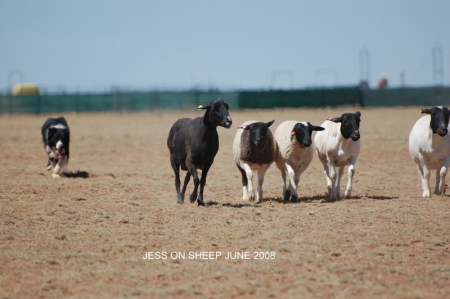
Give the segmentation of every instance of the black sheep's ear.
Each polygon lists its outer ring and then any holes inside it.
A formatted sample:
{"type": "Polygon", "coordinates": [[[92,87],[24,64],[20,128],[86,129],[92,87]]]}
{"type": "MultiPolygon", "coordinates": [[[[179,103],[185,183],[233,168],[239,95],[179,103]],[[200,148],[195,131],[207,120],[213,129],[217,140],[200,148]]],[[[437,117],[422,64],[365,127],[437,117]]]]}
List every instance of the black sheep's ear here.
{"type": "Polygon", "coordinates": [[[330,118],[326,120],[328,120],[336,123],[341,122],[342,122],[343,118],[342,120],[342,117],[337,117],[339,118],[330,118]]]}
{"type": "Polygon", "coordinates": [[[432,109],[430,109],[422,108],[421,113],[431,114],[432,113],[432,109]]]}
{"type": "Polygon", "coordinates": [[[275,120],[273,120],[267,123],[267,127],[269,127],[273,124],[275,120]]]}
{"type": "Polygon", "coordinates": [[[315,131],[322,131],[326,129],[320,126],[316,126],[312,125],[312,130],[315,131]]]}
{"type": "Polygon", "coordinates": [[[238,127],[238,129],[248,130],[251,128],[247,125],[243,125],[243,126],[238,127]]]}
{"type": "Polygon", "coordinates": [[[358,111],[354,113],[357,117],[361,117],[361,113],[362,112],[358,111]]]}
{"type": "Polygon", "coordinates": [[[210,108],[212,106],[209,104],[205,106],[201,105],[198,106],[198,110],[205,110],[210,108]]]}

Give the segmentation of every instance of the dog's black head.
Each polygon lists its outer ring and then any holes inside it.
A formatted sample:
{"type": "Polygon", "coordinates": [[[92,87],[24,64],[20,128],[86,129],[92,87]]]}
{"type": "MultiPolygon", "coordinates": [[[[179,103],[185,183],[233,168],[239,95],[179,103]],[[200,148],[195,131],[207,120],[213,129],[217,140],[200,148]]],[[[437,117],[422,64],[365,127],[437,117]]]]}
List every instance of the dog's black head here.
{"type": "Polygon", "coordinates": [[[67,123],[63,117],[54,119],[50,118],[44,124],[42,128],[42,135],[45,148],[48,154],[53,156],[54,158],[59,159],[64,155],[69,156],[69,152],[70,132],[67,123]]]}
{"type": "Polygon", "coordinates": [[[58,127],[50,127],[48,130],[48,141],[47,146],[51,148],[52,152],[54,152],[55,156],[55,158],[60,159],[62,155],[68,155],[68,151],[69,139],[68,130],[64,128],[58,127]]]}

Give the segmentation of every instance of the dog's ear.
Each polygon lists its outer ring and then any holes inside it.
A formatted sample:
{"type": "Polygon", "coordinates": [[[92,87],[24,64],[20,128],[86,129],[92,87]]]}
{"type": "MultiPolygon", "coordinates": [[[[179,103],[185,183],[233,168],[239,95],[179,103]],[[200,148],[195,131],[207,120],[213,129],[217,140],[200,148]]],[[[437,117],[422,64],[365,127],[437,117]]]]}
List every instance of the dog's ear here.
{"type": "Polygon", "coordinates": [[[48,136],[53,136],[56,131],[56,128],[49,128],[48,131],[48,136]]]}

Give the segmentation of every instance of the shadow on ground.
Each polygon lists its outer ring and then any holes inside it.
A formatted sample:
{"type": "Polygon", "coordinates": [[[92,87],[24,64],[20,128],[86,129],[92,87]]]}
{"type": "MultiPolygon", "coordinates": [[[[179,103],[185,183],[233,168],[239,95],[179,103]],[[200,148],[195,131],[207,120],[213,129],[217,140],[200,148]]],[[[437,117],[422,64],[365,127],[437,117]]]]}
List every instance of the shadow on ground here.
{"type": "Polygon", "coordinates": [[[84,178],[84,179],[89,177],[89,173],[84,171],[75,171],[77,172],[64,173],[65,176],[69,178],[84,178]]]}

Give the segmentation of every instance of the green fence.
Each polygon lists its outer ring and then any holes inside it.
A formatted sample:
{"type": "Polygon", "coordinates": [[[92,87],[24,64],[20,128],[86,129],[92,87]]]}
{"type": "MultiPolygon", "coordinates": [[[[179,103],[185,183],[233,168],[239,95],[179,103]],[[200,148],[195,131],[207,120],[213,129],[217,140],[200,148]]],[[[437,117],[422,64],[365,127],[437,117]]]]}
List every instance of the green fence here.
{"type": "Polygon", "coordinates": [[[104,94],[87,94],[53,95],[19,96],[0,96],[0,114],[27,113],[35,114],[72,111],[77,112],[95,112],[110,111],[114,112],[127,111],[155,110],[160,109],[166,110],[171,109],[175,110],[196,108],[200,104],[205,105],[222,96],[232,109],[238,108],[238,92],[218,92],[198,91],[176,92],[155,92],[114,93],[104,94]]]}
{"type": "Polygon", "coordinates": [[[349,88],[315,89],[293,90],[256,91],[243,91],[239,93],[239,107],[244,108],[262,108],[285,107],[318,107],[333,106],[353,104],[360,104],[360,93],[359,88],[355,87],[349,88]]]}
{"type": "Polygon", "coordinates": [[[390,89],[370,90],[370,89],[362,91],[363,105],[368,106],[433,106],[450,105],[450,87],[438,87],[414,88],[396,88],[390,89]]]}
{"type": "Polygon", "coordinates": [[[175,110],[196,108],[200,104],[204,105],[222,96],[232,109],[247,108],[304,107],[320,107],[345,105],[378,106],[409,106],[414,105],[429,106],[450,105],[450,87],[399,88],[377,89],[362,89],[356,87],[325,88],[321,89],[246,91],[223,92],[217,91],[179,91],[169,92],[165,91],[141,92],[116,92],[105,94],[79,94],[57,95],[17,96],[0,96],[0,114],[28,113],[32,114],[64,112],[72,111],[77,112],[94,112],[109,111],[113,112],[170,109],[175,110]]]}

